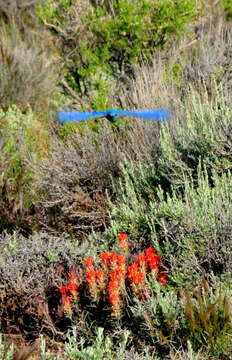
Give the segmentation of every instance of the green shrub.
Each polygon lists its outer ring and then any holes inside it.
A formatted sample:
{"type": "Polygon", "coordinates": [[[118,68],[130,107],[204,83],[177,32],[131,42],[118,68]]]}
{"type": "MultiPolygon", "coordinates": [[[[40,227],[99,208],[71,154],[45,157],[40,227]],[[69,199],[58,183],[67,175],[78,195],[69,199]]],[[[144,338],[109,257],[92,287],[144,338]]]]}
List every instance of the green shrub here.
{"type": "Polygon", "coordinates": [[[79,13],[75,13],[75,3],[71,1],[65,6],[52,1],[37,6],[38,15],[42,21],[53,29],[64,44],[62,51],[70,54],[66,63],[66,79],[71,87],[85,95],[89,94],[91,103],[94,107],[106,105],[108,99],[107,92],[113,93],[111,88],[116,78],[124,74],[131,75],[133,64],[140,60],[151,59],[156,48],[161,47],[186,30],[186,26],[198,16],[200,7],[193,0],[183,0],[176,2],[165,0],[157,2],[149,0],[138,1],[124,0],[110,0],[94,6],[86,5],[84,10],[80,9],[79,13]],[[94,99],[97,91],[97,97],[102,97],[102,101],[94,99]],[[81,37],[76,37],[77,31],[81,33],[81,37]]]}
{"type": "Polygon", "coordinates": [[[223,7],[225,12],[226,18],[227,20],[231,20],[232,18],[232,4],[230,0],[221,0],[222,7],[223,7]]]}
{"type": "Polygon", "coordinates": [[[85,340],[83,337],[79,343],[76,339],[77,337],[77,329],[73,328],[69,333],[68,337],[68,341],[65,347],[65,355],[71,360],[113,360],[119,359],[123,360],[125,355],[125,351],[129,336],[129,332],[124,330],[122,334],[120,344],[117,349],[115,353],[115,344],[110,336],[104,336],[104,328],[98,328],[96,332],[96,336],[94,341],[92,345],[88,346],[84,346],[85,340]]]}
{"type": "Polygon", "coordinates": [[[121,0],[117,1],[113,0],[108,3],[93,8],[85,18],[93,37],[92,47],[88,42],[81,42],[80,48],[83,60],[82,68],[78,69],[80,76],[90,75],[101,64],[105,67],[105,71],[116,74],[137,61],[139,57],[149,58],[153,55],[155,47],[164,45],[170,39],[172,35],[177,35],[183,32],[186,24],[192,21],[197,15],[197,8],[195,2],[189,1],[180,1],[175,3],[167,0],[158,2],[121,0]]]}
{"type": "Polygon", "coordinates": [[[212,272],[219,277],[231,271],[232,259],[230,254],[229,235],[231,231],[230,215],[231,211],[231,195],[230,191],[232,178],[230,173],[222,175],[214,174],[210,182],[206,174],[199,169],[197,183],[185,178],[185,184],[182,192],[174,189],[166,195],[161,186],[152,188],[150,184],[146,191],[148,195],[144,198],[142,194],[145,184],[142,185],[144,172],[131,172],[125,170],[124,184],[118,191],[118,205],[114,206],[111,213],[112,219],[112,232],[124,230],[129,231],[139,245],[135,246],[154,244],[155,248],[160,248],[164,256],[166,264],[172,269],[172,280],[178,284],[188,283],[199,277],[202,272],[212,272]]]}

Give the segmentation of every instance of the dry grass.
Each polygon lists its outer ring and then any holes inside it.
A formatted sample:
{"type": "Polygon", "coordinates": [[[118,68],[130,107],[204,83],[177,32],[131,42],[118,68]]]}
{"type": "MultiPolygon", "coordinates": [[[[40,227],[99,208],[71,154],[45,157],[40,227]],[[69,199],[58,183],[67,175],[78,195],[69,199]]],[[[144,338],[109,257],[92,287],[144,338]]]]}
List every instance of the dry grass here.
{"type": "Polygon", "coordinates": [[[69,135],[65,143],[59,140],[54,134],[52,151],[48,160],[43,162],[37,169],[38,177],[37,188],[41,196],[41,200],[35,205],[40,215],[41,225],[54,230],[60,228],[86,233],[92,229],[99,230],[104,229],[108,219],[108,206],[107,193],[112,195],[112,179],[117,182],[120,177],[121,171],[121,167],[125,157],[138,163],[151,161],[153,150],[157,146],[158,130],[157,124],[136,122],[133,122],[128,128],[124,127],[118,130],[113,129],[106,122],[99,133],[94,133],[86,128],[82,136],[77,131],[69,135]]]}
{"type": "Polygon", "coordinates": [[[10,27],[1,21],[0,40],[0,106],[5,109],[13,104],[17,105],[24,113],[30,107],[38,113],[43,115],[47,112],[56,91],[57,74],[55,72],[55,58],[49,54],[49,49],[45,41],[41,44],[41,37],[30,29],[28,33],[24,34],[20,31],[17,25],[13,23],[10,27]]]}

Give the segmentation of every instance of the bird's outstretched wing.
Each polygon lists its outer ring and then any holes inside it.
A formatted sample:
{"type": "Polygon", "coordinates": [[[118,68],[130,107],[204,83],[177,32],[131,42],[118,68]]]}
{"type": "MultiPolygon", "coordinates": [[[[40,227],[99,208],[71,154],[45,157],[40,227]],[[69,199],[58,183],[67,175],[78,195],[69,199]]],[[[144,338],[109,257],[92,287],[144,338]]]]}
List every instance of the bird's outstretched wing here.
{"type": "Polygon", "coordinates": [[[60,123],[73,122],[78,122],[85,121],[92,118],[106,117],[110,121],[117,121],[121,117],[128,116],[141,117],[146,119],[155,121],[162,120],[168,120],[171,116],[170,111],[165,108],[160,109],[144,110],[133,110],[135,111],[127,110],[113,110],[93,112],[81,112],[73,111],[69,112],[63,111],[57,111],[57,118],[60,123]]]}
{"type": "Polygon", "coordinates": [[[105,117],[107,112],[106,111],[92,112],[81,112],[73,111],[69,112],[63,111],[58,111],[57,114],[57,118],[60,123],[72,122],[76,122],[85,121],[92,118],[103,117],[105,117]]]}
{"type": "Polygon", "coordinates": [[[120,116],[126,116],[141,117],[150,120],[166,120],[170,118],[171,116],[171,115],[170,111],[166,108],[162,108],[160,109],[142,110],[136,110],[132,111],[128,110],[122,110],[118,112],[120,112],[120,116]]]}

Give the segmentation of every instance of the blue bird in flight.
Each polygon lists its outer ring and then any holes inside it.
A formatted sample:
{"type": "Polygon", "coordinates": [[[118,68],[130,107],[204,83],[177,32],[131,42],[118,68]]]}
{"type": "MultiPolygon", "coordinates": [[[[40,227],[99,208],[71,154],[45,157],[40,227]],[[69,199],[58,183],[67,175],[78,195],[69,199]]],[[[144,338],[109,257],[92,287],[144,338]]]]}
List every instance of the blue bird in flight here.
{"type": "Polygon", "coordinates": [[[116,110],[114,109],[106,111],[86,112],[70,111],[72,112],[64,111],[57,111],[57,117],[58,121],[62,124],[69,122],[80,122],[95,118],[101,118],[105,117],[108,121],[112,122],[116,122],[120,118],[126,116],[141,117],[148,120],[159,121],[164,120],[168,120],[171,116],[170,112],[166,107],[161,109],[143,110],[116,110]]]}

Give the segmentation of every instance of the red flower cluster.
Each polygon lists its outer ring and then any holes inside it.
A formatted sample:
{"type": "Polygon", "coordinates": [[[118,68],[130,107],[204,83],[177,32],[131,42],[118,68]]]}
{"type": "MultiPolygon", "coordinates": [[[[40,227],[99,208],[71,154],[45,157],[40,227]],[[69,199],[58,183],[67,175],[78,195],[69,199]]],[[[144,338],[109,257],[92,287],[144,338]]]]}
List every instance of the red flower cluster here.
{"type": "Polygon", "coordinates": [[[144,272],[135,261],[127,268],[127,277],[129,281],[130,285],[132,289],[133,294],[136,296],[142,297],[143,296],[145,281],[145,277],[144,272]]]}
{"type": "Polygon", "coordinates": [[[118,238],[120,253],[121,253],[125,256],[129,255],[128,254],[128,250],[129,246],[128,237],[126,233],[119,233],[117,237],[118,238]]]}
{"type": "Polygon", "coordinates": [[[94,267],[94,263],[93,258],[89,257],[84,260],[84,261],[86,269],[86,276],[85,278],[88,290],[91,297],[94,301],[100,300],[99,299],[100,292],[104,290],[105,286],[105,275],[103,270],[101,269],[95,270],[94,267]]]}
{"type": "Polygon", "coordinates": [[[71,313],[71,300],[75,300],[75,302],[78,298],[78,285],[77,278],[75,273],[76,272],[72,270],[68,273],[67,282],[67,286],[62,286],[59,288],[61,296],[61,300],[64,312],[71,313]]]}
{"type": "MultiPolygon", "coordinates": [[[[126,271],[124,258],[124,260],[118,262],[118,266],[109,276],[109,281],[107,291],[108,291],[109,301],[113,311],[113,313],[116,317],[120,316],[121,312],[122,302],[122,297],[125,293],[125,277],[126,271]]],[[[120,260],[122,260],[122,256],[118,255],[119,259],[120,260]]]]}
{"type": "Polygon", "coordinates": [[[139,296],[140,298],[144,298],[145,293],[147,294],[145,287],[146,275],[150,274],[156,277],[160,285],[166,285],[168,281],[168,277],[167,274],[159,274],[158,276],[159,268],[161,263],[161,259],[160,255],[156,254],[154,247],[149,247],[151,248],[146,248],[145,253],[141,253],[136,256],[136,261],[129,265],[127,271],[127,277],[129,281],[132,291],[135,296],[139,296]]]}
{"type": "MultiPolygon", "coordinates": [[[[141,299],[146,299],[148,292],[146,288],[146,281],[148,276],[157,279],[161,286],[165,286],[168,282],[168,278],[167,274],[160,273],[161,256],[155,253],[154,247],[146,248],[144,253],[138,254],[134,262],[127,266],[126,261],[128,254],[128,236],[124,233],[120,233],[117,238],[119,243],[120,253],[112,252],[102,252],[100,255],[100,265],[95,269],[93,257],[88,257],[84,259],[85,277],[86,288],[91,299],[97,302],[103,297],[107,297],[114,316],[118,317],[122,314],[123,299],[126,295],[126,286],[129,285],[132,291],[133,295],[141,299]]],[[[71,301],[78,299],[78,292],[77,279],[74,271],[70,271],[68,275],[68,285],[60,287],[61,298],[64,311],[71,312],[71,301]]]]}
{"type": "Polygon", "coordinates": [[[104,269],[107,273],[109,273],[115,270],[118,266],[121,267],[125,267],[125,257],[114,252],[104,252],[100,254],[101,262],[102,265],[104,269]]]}

